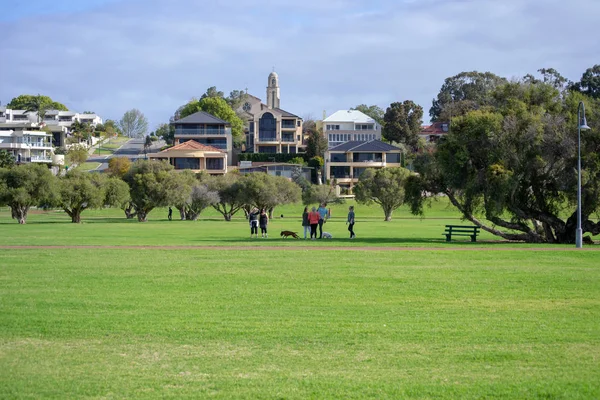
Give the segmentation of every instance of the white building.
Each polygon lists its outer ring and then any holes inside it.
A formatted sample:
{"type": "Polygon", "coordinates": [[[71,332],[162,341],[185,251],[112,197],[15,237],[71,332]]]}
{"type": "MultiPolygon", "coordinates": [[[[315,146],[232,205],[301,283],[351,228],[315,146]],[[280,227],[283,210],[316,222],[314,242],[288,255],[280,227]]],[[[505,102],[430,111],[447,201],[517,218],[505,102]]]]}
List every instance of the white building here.
{"type": "Polygon", "coordinates": [[[20,122],[14,123],[6,122],[0,124],[0,150],[5,150],[14,156],[16,163],[36,162],[43,163],[51,163],[54,153],[52,143],[52,134],[44,131],[40,127],[37,123],[31,122],[24,123],[20,122]]]}
{"type": "Polygon", "coordinates": [[[323,130],[328,142],[328,147],[331,148],[350,141],[360,141],[381,140],[381,126],[372,118],[357,110],[339,110],[323,120],[323,130]]]}

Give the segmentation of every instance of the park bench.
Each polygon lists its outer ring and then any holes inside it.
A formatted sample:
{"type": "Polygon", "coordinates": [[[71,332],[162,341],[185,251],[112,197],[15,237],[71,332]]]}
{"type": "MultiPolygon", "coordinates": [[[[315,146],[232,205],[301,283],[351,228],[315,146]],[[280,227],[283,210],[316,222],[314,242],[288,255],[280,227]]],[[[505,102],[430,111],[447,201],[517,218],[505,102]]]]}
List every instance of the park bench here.
{"type": "Polygon", "coordinates": [[[445,225],[445,231],[444,235],[446,236],[446,242],[450,242],[453,235],[456,236],[467,236],[471,238],[471,242],[476,242],[476,238],[479,232],[480,227],[474,226],[450,225],[445,225]]]}

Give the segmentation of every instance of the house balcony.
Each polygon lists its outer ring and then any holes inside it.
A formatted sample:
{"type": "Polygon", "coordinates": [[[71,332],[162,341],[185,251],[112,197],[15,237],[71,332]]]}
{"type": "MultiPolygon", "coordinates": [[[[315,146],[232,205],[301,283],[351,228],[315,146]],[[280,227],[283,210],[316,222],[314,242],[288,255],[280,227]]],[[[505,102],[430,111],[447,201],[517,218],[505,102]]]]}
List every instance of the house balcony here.
{"type": "Polygon", "coordinates": [[[259,136],[258,138],[258,142],[263,143],[279,143],[278,137],[276,136],[259,136]]]}
{"type": "Polygon", "coordinates": [[[30,158],[30,162],[43,163],[51,163],[52,161],[52,157],[50,156],[31,156],[30,158]]]}
{"type": "Polygon", "coordinates": [[[282,140],[280,140],[284,143],[294,143],[295,141],[295,140],[294,136],[282,136],[282,140]]]}
{"type": "Polygon", "coordinates": [[[294,131],[296,130],[296,126],[292,125],[282,125],[281,128],[283,130],[290,131],[294,131]]]}
{"type": "Polygon", "coordinates": [[[217,129],[219,128],[198,128],[200,129],[192,128],[181,128],[175,130],[175,136],[194,136],[215,135],[223,136],[231,133],[231,128],[217,129]]]}

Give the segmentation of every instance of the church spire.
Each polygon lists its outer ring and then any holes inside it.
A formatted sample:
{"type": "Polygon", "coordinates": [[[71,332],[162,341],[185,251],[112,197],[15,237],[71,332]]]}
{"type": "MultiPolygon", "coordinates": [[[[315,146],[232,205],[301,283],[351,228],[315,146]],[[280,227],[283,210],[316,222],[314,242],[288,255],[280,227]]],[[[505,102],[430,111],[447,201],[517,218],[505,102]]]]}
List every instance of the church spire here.
{"type": "Polygon", "coordinates": [[[268,80],[267,93],[267,106],[271,109],[276,108],[280,108],[280,96],[279,81],[278,74],[274,71],[269,74],[268,80]]]}

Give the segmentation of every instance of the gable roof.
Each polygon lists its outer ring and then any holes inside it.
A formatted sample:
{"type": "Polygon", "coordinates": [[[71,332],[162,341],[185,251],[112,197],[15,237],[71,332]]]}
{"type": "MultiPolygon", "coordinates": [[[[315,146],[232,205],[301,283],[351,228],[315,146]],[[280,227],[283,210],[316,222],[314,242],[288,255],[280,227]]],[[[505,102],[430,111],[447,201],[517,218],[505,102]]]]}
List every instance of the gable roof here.
{"type": "Polygon", "coordinates": [[[184,124],[188,123],[193,124],[225,124],[229,126],[231,124],[228,122],[223,120],[203,111],[199,111],[195,113],[175,121],[171,124],[184,124]]]}
{"type": "Polygon", "coordinates": [[[323,122],[343,122],[366,123],[378,123],[374,119],[365,114],[360,111],[356,110],[339,110],[323,120],[323,122]]]}
{"type": "Polygon", "coordinates": [[[418,133],[421,135],[443,135],[448,134],[449,130],[449,123],[445,122],[436,122],[431,125],[422,127],[422,130],[418,133]]]}
{"type": "Polygon", "coordinates": [[[166,153],[171,151],[182,150],[195,150],[215,152],[225,153],[226,152],[215,147],[202,144],[197,142],[193,140],[188,141],[184,142],[169,148],[161,151],[160,153],[166,153]]]}
{"type": "Polygon", "coordinates": [[[301,118],[296,115],[279,108],[276,108],[274,109],[280,112],[281,112],[283,117],[288,117],[301,118]]]}
{"type": "Polygon", "coordinates": [[[371,140],[369,141],[349,141],[341,144],[332,148],[328,149],[328,151],[356,152],[375,152],[380,151],[384,152],[397,151],[403,150],[399,148],[386,143],[379,140],[371,140]]]}

